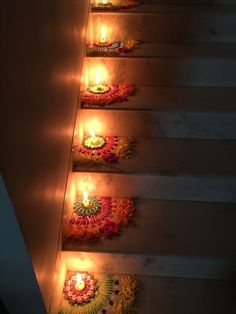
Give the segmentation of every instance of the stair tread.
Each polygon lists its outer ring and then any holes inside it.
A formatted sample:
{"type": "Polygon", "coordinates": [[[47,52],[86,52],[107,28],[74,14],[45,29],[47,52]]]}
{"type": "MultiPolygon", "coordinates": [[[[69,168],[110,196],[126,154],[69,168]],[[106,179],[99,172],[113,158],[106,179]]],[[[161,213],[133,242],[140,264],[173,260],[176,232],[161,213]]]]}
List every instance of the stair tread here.
{"type": "Polygon", "coordinates": [[[135,95],[129,97],[128,101],[119,103],[114,103],[106,107],[98,108],[95,107],[94,109],[104,110],[115,109],[140,110],[172,110],[176,111],[180,110],[195,111],[221,111],[236,110],[236,92],[234,87],[168,87],[156,86],[158,87],[150,86],[138,86],[135,95]]]}
{"type": "Polygon", "coordinates": [[[169,43],[147,42],[141,42],[139,47],[132,52],[128,54],[124,54],[119,56],[130,58],[146,57],[150,57],[155,58],[155,57],[162,58],[236,58],[236,44],[234,43],[189,43],[185,42],[181,43],[169,43]]]}
{"type": "Polygon", "coordinates": [[[216,4],[212,5],[206,4],[193,4],[188,5],[183,3],[184,4],[165,4],[147,3],[143,3],[136,7],[126,10],[127,9],[112,12],[109,10],[105,11],[101,10],[92,11],[92,14],[146,14],[144,13],[151,14],[170,14],[168,13],[175,14],[189,14],[198,15],[202,14],[207,15],[236,15],[236,4],[226,4],[228,5],[220,4],[216,4]]]}
{"type": "Polygon", "coordinates": [[[147,254],[201,256],[231,256],[235,255],[236,251],[234,244],[236,233],[234,226],[234,222],[236,218],[235,205],[231,204],[214,203],[194,202],[149,200],[137,199],[135,202],[136,215],[135,213],[135,225],[131,225],[118,237],[106,241],[102,243],[90,244],[82,244],[66,240],[63,247],[69,250],[73,250],[118,253],[141,254],[147,254]]]}
{"type": "Polygon", "coordinates": [[[140,309],[140,313],[145,314],[154,314],[158,313],[167,314],[190,314],[200,314],[198,313],[207,314],[212,313],[216,314],[227,313],[233,313],[236,309],[234,302],[235,288],[232,282],[231,283],[220,281],[214,281],[194,279],[170,278],[151,277],[145,276],[141,276],[137,278],[140,280],[140,291],[137,300],[137,304],[140,309]]]}
{"type": "Polygon", "coordinates": [[[111,164],[96,166],[79,166],[79,170],[82,171],[112,172],[137,174],[139,173],[156,175],[156,174],[175,176],[187,175],[190,176],[236,176],[236,167],[235,163],[236,157],[236,141],[207,140],[169,139],[143,138],[137,138],[136,143],[135,152],[130,159],[125,160],[121,160],[116,164],[111,164]]]}

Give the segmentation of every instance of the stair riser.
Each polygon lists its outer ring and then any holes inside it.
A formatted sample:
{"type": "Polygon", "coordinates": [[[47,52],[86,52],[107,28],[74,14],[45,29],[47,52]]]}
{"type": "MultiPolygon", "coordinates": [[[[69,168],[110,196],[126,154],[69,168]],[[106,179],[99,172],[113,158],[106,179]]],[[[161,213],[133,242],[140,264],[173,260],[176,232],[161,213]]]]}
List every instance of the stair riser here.
{"type": "Polygon", "coordinates": [[[225,60],[219,59],[221,60],[187,59],[167,59],[163,58],[147,59],[109,58],[111,59],[97,58],[86,58],[85,67],[89,69],[101,66],[105,67],[108,71],[109,79],[112,83],[129,83],[146,86],[194,86],[199,87],[204,86],[209,87],[213,86],[229,87],[236,86],[236,60],[232,59],[225,60]]]}
{"type": "Polygon", "coordinates": [[[142,111],[110,110],[94,110],[81,110],[78,117],[78,125],[86,125],[86,121],[88,121],[96,119],[101,122],[103,134],[110,135],[141,137],[182,138],[198,138],[203,139],[207,138],[216,139],[236,139],[236,113],[226,113],[192,112],[152,111],[142,111]]]}
{"type": "Polygon", "coordinates": [[[180,176],[143,175],[112,174],[81,172],[73,174],[75,182],[87,181],[90,175],[96,187],[96,196],[105,196],[124,197],[122,196],[139,197],[145,199],[155,199],[178,200],[194,201],[217,202],[225,202],[232,203],[236,202],[236,196],[235,192],[236,184],[236,179],[232,178],[222,177],[180,176]]]}
{"type": "Polygon", "coordinates": [[[132,14],[127,13],[123,14],[105,13],[93,13],[93,20],[94,38],[99,40],[100,32],[100,25],[103,24],[109,26],[109,40],[125,40],[129,38],[133,38],[142,41],[176,42],[236,42],[235,34],[236,32],[236,19],[234,15],[229,15],[197,14],[189,13],[189,11],[183,12],[170,13],[166,12],[149,14],[132,14]]]}
{"type": "Polygon", "coordinates": [[[108,254],[98,253],[76,252],[63,252],[67,263],[67,268],[71,271],[78,271],[78,265],[84,265],[86,260],[86,271],[99,272],[105,272],[114,273],[143,275],[152,276],[175,277],[189,278],[208,279],[230,279],[233,277],[234,263],[223,259],[211,258],[198,258],[200,257],[192,258],[188,257],[160,256],[131,255],[127,254],[108,254]]]}

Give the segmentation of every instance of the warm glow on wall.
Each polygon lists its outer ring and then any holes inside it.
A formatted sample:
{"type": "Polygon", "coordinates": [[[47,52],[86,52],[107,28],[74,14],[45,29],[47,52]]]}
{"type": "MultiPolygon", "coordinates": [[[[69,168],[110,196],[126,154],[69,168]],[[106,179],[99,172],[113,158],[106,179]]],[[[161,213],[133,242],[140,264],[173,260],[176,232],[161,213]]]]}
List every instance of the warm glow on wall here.
{"type": "Polygon", "coordinates": [[[83,195],[83,198],[84,200],[88,199],[89,194],[92,194],[90,193],[95,192],[95,184],[92,180],[90,176],[85,179],[86,180],[81,180],[78,182],[77,183],[77,187],[76,192],[77,190],[77,195],[83,195]]]}
{"type": "Polygon", "coordinates": [[[89,271],[96,271],[100,270],[101,271],[96,265],[97,260],[93,258],[91,258],[89,253],[81,252],[65,252],[64,250],[63,254],[67,267],[67,271],[68,269],[71,271],[78,271],[78,269],[89,271]]]}
{"type": "Polygon", "coordinates": [[[76,198],[76,186],[75,182],[71,182],[70,186],[69,187],[69,195],[70,203],[73,204],[76,198]]]}
{"type": "Polygon", "coordinates": [[[86,133],[87,133],[91,136],[95,136],[97,134],[101,134],[102,132],[102,125],[100,121],[96,118],[89,120],[86,122],[86,133]]]}
{"type": "Polygon", "coordinates": [[[89,86],[89,72],[87,68],[88,67],[84,67],[83,72],[82,70],[81,81],[82,85],[81,88],[86,90],[89,86]]]}
{"type": "Polygon", "coordinates": [[[92,46],[94,42],[94,35],[93,20],[92,15],[90,15],[89,20],[87,32],[87,40],[89,45],[92,46]]]}

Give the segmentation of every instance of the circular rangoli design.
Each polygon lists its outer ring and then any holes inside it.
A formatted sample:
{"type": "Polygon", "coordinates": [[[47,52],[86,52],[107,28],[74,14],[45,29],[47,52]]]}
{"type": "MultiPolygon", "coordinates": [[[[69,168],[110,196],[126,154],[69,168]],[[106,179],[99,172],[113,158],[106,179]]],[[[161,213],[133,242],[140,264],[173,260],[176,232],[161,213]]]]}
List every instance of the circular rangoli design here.
{"type": "Polygon", "coordinates": [[[93,274],[89,273],[76,273],[78,274],[72,276],[66,283],[64,288],[64,292],[65,296],[69,301],[70,303],[75,304],[81,304],[85,303],[90,302],[92,298],[94,298],[96,290],[97,290],[97,280],[95,279],[93,274]],[[80,281],[78,284],[77,277],[78,276],[80,276],[80,281]]]}

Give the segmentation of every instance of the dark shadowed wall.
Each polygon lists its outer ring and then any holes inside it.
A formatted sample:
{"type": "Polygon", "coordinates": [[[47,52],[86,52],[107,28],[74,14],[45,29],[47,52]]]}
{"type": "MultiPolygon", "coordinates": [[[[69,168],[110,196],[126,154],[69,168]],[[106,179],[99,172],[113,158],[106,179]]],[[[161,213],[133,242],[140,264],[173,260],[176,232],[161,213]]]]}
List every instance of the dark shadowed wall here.
{"type": "Polygon", "coordinates": [[[84,34],[86,26],[88,13],[88,0],[39,0],[35,1],[23,0],[21,1],[4,1],[1,5],[1,10],[3,27],[1,37],[1,62],[1,107],[0,112],[1,122],[1,148],[0,161],[2,175],[8,191],[28,250],[30,255],[47,309],[49,308],[51,293],[51,281],[54,269],[59,240],[58,238],[69,162],[73,128],[75,119],[84,44],[84,34]]]}

